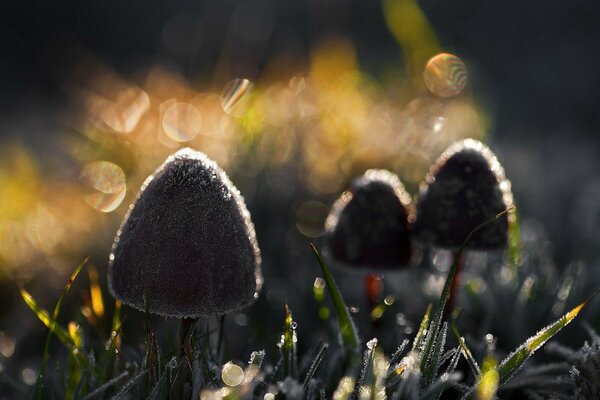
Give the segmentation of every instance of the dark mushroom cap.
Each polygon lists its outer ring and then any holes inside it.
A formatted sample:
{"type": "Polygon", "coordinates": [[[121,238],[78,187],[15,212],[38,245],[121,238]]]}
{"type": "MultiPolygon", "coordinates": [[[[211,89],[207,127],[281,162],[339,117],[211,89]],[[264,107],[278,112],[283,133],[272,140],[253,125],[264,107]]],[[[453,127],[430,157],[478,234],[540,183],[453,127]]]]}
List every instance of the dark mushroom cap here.
{"type": "MultiPolygon", "coordinates": [[[[453,249],[461,246],[471,231],[481,224],[493,218],[499,213],[512,206],[513,200],[509,182],[505,177],[504,170],[491,150],[480,142],[472,139],[466,139],[450,146],[437,160],[426,177],[426,181],[421,185],[416,207],[416,218],[413,230],[417,239],[425,245],[453,249]]],[[[506,246],[507,242],[508,220],[506,214],[494,222],[487,225],[473,235],[467,246],[472,249],[489,250],[506,246]]]]}
{"type": "Polygon", "coordinates": [[[145,306],[145,296],[148,296],[149,311],[156,314],[181,318],[222,314],[245,307],[253,302],[261,286],[260,254],[250,216],[242,197],[221,168],[204,154],[187,148],[170,156],[143,184],[141,190],[118,231],[112,247],[108,272],[108,283],[111,294],[125,304],[143,311],[145,306]]]}
{"type": "Polygon", "coordinates": [[[363,176],[355,180],[350,191],[344,192],[334,204],[326,222],[327,247],[330,256],[343,264],[367,268],[390,268],[405,265],[410,261],[412,255],[408,221],[412,218],[411,207],[411,199],[400,180],[395,174],[385,170],[367,170],[363,176]]]}

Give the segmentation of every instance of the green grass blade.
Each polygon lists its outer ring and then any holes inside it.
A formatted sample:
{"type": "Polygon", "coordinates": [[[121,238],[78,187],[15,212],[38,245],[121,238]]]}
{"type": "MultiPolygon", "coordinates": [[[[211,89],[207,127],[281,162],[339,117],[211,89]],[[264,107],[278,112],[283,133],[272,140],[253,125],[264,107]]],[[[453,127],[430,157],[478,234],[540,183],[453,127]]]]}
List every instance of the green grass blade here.
{"type": "Polygon", "coordinates": [[[473,356],[472,353],[466,343],[465,339],[461,335],[455,325],[451,323],[451,329],[458,341],[462,354],[466,360],[472,372],[477,380],[481,374],[481,370],[477,362],[473,356]]]}
{"type": "Polygon", "coordinates": [[[360,342],[357,330],[351,317],[348,309],[330,271],[315,246],[311,243],[311,247],[321,268],[326,284],[334,305],[338,319],[338,322],[344,344],[352,348],[357,348],[360,342]]]}
{"type": "Polygon", "coordinates": [[[518,210],[515,206],[512,211],[508,215],[508,258],[510,263],[514,266],[520,266],[522,259],[522,244],[520,228],[520,220],[518,210]]]}
{"type": "Polygon", "coordinates": [[[493,223],[499,218],[512,211],[515,207],[510,207],[488,220],[477,226],[470,232],[457,252],[451,267],[438,303],[435,308],[427,336],[423,351],[421,355],[421,370],[424,370],[427,362],[428,362],[434,343],[439,331],[443,317],[443,311],[450,295],[450,290],[460,261],[465,248],[474,234],[487,225],[493,223]]]}
{"type": "Polygon", "coordinates": [[[477,387],[476,394],[478,400],[492,400],[496,398],[499,381],[499,374],[496,368],[497,364],[497,360],[492,356],[488,354],[483,363],[482,374],[477,387]]]}
{"type": "Polygon", "coordinates": [[[424,339],[427,333],[431,311],[432,309],[432,304],[429,304],[423,317],[416,335],[413,342],[412,351],[419,351],[421,348],[424,339]]]}
{"type": "Polygon", "coordinates": [[[375,349],[377,345],[377,340],[375,337],[366,344],[367,348],[363,354],[363,364],[360,373],[353,389],[352,393],[349,398],[351,400],[358,400],[360,397],[360,392],[367,379],[372,368],[374,356],[375,349]]]}
{"type": "Polygon", "coordinates": [[[312,362],[309,369],[303,382],[303,393],[306,394],[310,384],[310,382],[319,366],[321,363],[328,348],[328,343],[321,343],[318,349],[317,353],[312,362]]]}
{"type": "Polygon", "coordinates": [[[434,381],[438,372],[441,361],[441,358],[445,344],[446,340],[447,330],[447,324],[448,323],[444,322],[436,337],[430,359],[426,362],[425,367],[422,371],[423,375],[423,388],[427,389],[434,381]]]}
{"type": "MultiPolygon", "coordinates": [[[[48,311],[39,306],[31,294],[24,289],[20,289],[20,293],[23,299],[26,304],[36,315],[41,322],[48,328],[50,328],[52,320],[48,311]]],[[[70,350],[74,349],[75,345],[71,337],[63,326],[55,322],[54,328],[54,332],[59,340],[70,350]]]]}
{"type": "Polygon", "coordinates": [[[541,347],[553,336],[572,321],[579,313],[583,308],[598,292],[597,290],[590,298],[577,306],[557,320],[539,331],[520,346],[504,360],[498,365],[499,385],[504,384],[517,373],[526,361],[530,358],[533,353],[541,347]]]}
{"type": "MultiPolygon", "coordinates": [[[[50,321],[49,330],[46,340],[42,359],[42,363],[38,377],[32,395],[33,396],[37,395],[38,398],[42,398],[44,385],[44,376],[47,363],[49,356],[50,344],[52,336],[56,329],[58,316],[60,312],[64,298],[70,289],[74,281],[83,267],[85,266],[88,261],[89,257],[86,257],[75,269],[71,275],[60,296],[55,306],[52,317],[50,321]]],[[[81,357],[81,359],[85,359],[85,357],[81,357]]]]}
{"type": "Polygon", "coordinates": [[[280,349],[282,358],[284,375],[285,377],[290,376],[295,377],[297,369],[296,346],[297,341],[295,323],[293,319],[291,311],[285,303],[284,309],[285,313],[284,328],[281,340],[278,344],[280,349]]]}

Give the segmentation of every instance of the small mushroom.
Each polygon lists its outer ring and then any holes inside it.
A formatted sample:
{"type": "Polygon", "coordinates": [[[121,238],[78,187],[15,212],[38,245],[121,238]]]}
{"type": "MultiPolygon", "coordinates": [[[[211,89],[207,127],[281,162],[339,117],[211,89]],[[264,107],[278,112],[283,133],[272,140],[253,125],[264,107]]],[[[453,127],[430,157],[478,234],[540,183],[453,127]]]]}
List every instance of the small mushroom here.
{"type": "MultiPolygon", "coordinates": [[[[457,249],[462,245],[471,231],[481,224],[493,218],[501,212],[512,206],[513,200],[509,182],[505,177],[504,170],[491,150],[481,142],[471,139],[466,139],[452,145],[440,156],[427,175],[426,180],[421,186],[416,206],[416,217],[414,233],[417,240],[428,246],[450,249],[457,249]]],[[[508,220],[505,214],[495,223],[489,224],[474,234],[466,247],[472,249],[489,250],[503,247],[507,245],[508,220]]]]}
{"type": "MultiPolygon", "coordinates": [[[[438,159],[427,174],[425,182],[421,185],[416,207],[416,218],[413,230],[416,239],[426,246],[453,250],[455,259],[460,255],[447,306],[446,313],[451,309],[459,281],[459,276],[465,258],[457,251],[463,244],[471,232],[480,225],[490,220],[513,205],[513,198],[510,188],[510,183],[505,177],[504,170],[491,150],[481,142],[471,139],[466,139],[450,146],[438,159]]],[[[487,224],[472,235],[465,249],[488,250],[504,248],[508,241],[508,218],[506,213],[493,223],[487,224]]]]}
{"type": "MultiPolygon", "coordinates": [[[[372,169],[365,172],[363,176],[354,181],[350,190],[343,193],[334,204],[326,222],[326,244],[329,255],[341,264],[350,268],[367,269],[391,269],[405,266],[411,261],[412,251],[409,224],[412,218],[411,198],[398,177],[389,171],[372,169]]],[[[365,292],[371,310],[381,298],[382,287],[381,276],[371,272],[365,276],[364,284],[365,292]]]]}
{"type": "Polygon", "coordinates": [[[260,254],[250,216],[242,197],[221,168],[203,153],[186,148],[172,155],[146,180],[117,233],[112,247],[108,271],[108,283],[111,295],[137,310],[144,310],[146,303],[151,313],[178,318],[194,318],[227,313],[250,305],[256,298],[261,286],[260,254]]]}
{"type": "Polygon", "coordinates": [[[372,169],[365,172],[364,175],[354,181],[350,190],[343,193],[334,204],[325,224],[328,250],[332,257],[343,264],[354,267],[386,269],[408,265],[412,252],[409,230],[409,222],[412,217],[410,196],[397,176],[389,171],[372,169]]]}

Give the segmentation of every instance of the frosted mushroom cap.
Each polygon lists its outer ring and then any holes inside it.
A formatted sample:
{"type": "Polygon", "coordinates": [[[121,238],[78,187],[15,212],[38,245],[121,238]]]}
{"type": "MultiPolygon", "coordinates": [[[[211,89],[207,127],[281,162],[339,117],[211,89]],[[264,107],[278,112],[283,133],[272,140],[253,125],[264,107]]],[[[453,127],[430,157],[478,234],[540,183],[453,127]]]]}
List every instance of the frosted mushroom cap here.
{"type": "Polygon", "coordinates": [[[170,156],[144,183],[115,237],[108,267],[108,286],[113,297],[138,310],[144,310],[146,294],[150,313],[181,318],[222,314],[245,307],[253,302],[261,286],[260,254],[250,216],[242,197],[221,168],[203,153],[186,148],[170,156]]]}
{"type": "MultiPolygon", "coordinates": [[[[445,248],[457,248],[461,246],[471,231],[481,224],[493,218],[514,204],[509,182],[505,177],[504,170],[491,150],[479,141],[469,139],[453,144],[443,153],[429,171],[425,182],[421,185],[416,207],[416,217],[414,232],[417,239],[427,245],[445,248]]],[[[488,250],[506,246],[508,238],[508,221],[506,213],[493,223],[488,224],[472,236],[467,247],[474,249],[488,250]]]]}
{"type": "Polygon", "coordinates": [[[408,224],[411,217],[411,199],[397,175],[385,170],[367,170],[363,176],[355,180],[350,191],[344,192],[334,204],[326,222],[327,247],[330,256],[343,264],[361,267],[390,268],[405,265],[410,261],[412,253],[408,224]]]}

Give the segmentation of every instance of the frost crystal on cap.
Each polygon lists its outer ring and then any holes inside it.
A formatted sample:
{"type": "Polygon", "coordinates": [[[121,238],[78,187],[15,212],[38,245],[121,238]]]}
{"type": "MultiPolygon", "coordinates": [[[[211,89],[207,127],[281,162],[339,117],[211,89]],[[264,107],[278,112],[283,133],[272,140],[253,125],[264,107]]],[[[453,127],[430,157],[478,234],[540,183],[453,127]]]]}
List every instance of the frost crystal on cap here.
{"type": "Polygon", "coordinates": [[[167,159],[143,184],[141,190],[118,231],[112,247],[108,272],[108,283],[111,294],[126,304],[143,311],[147,295],[150,313],[176,317],[196,317],[229,312],[246,306],[253,302],[261,286],[260,254],[250,216],[242,197],[221,168],[204,154],[190,149],[182,149],[167,159]]]}
{"type": "Polygon", "coordinates": [[[358,266],[387,268],[407,264],[411,257],[411,246],[408,226],[411,215],[410,209],[411,199],[397,176],[389,171],[381,170],[368,170],[362,177],[354,181],[351,190],[344,193],[334,204],[331,212],[326,221],[327,241],[328,251],[332,257],[343,263],[358,266]]]}
{"type": "MultiPolygon", "coordinates": [[[[479,141],[468,139],[452,145],[443,153],[429,171],[425,181],[421,186],[417,202],[417,212],[414,230],[416,236],[423,244],[447,248],[457,248],[461,246],[471,231],[481,224],[493,218],[499,213],[512,206],[513,200],[509,182],[505,177],[504,170],[491,150],[479,141]]],[[[493,223],[487,225],[473,235],[467,247],[481,249],[491,249],[505,246],[507,242],[508,221],[506,214],[493,223]]]]}

